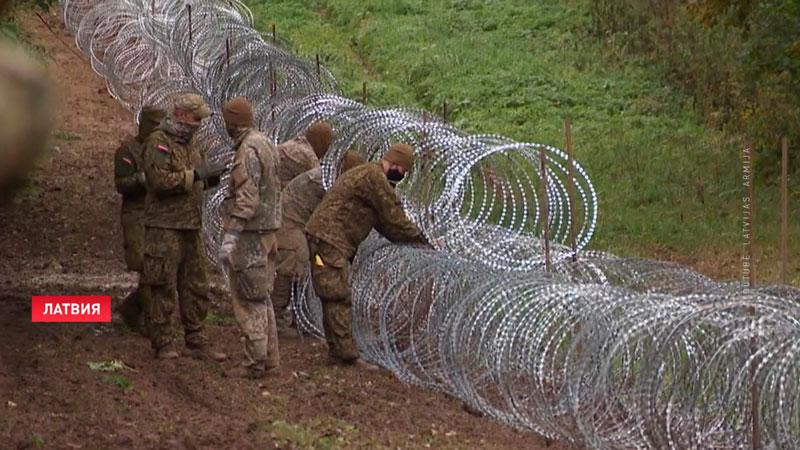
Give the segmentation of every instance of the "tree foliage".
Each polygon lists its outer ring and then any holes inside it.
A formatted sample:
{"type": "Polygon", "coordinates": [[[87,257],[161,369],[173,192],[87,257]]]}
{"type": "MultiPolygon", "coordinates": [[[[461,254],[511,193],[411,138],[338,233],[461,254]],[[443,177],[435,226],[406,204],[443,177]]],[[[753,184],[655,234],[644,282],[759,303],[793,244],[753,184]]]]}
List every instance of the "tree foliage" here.
{"type": "Polygon", "coordinates": [[[760,172],[771,178],[777,171],[780,137],[787,136],[796,145],[800,140],[800,0],[593,0],[593,32],[629,55],[641,55],[650,63],[662,64],[666,77],[693,95],[695,103],[708,125],[746,136],[756,147],[760,172]]]}

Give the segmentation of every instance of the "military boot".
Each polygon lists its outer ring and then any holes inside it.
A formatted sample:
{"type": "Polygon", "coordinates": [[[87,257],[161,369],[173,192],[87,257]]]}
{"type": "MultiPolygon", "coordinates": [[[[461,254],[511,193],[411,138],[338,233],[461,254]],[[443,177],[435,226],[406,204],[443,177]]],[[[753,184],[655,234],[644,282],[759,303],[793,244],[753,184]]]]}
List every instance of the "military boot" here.
{"type": "Polygon", "coordinates": [[[230,369],[224,373],[226,377],[233,378],[261,379],[269,375],[274,369],[267,366],[266,362],[258,362],[254,363],[246,363],[234,368],[230,369]]]}
{"type": "Polygon", "coordinates": [[[212,359],[218,361],[223,361],[227,359],[227,355],[221,352],[215,351],[208,342],[206,337],[200,332],[191,332],[187,331],[185,337],[186,350],[184,355],[198,359],[212,359]]]}
{"type": "Polygon", "coordinates": [[[357,358],[349,360],[343,360],[329,355],[326,361],[326,365],[333,366],[338,366],[353,367],[364,370],[371,371],[380,371],[381,367],[372,363],[366,361],[361,358],[357,358]]]}
{"type": "Polygon", "coordinates": [[[142,312],[139,305],[138,296],[138,290],[134,290],[121,302],[117,305],[116,310],[120,315],[124,323],[131,329],[138,332],[143,333],[142,320],[142,312]]]}
{"type": "Polygon", "coordinates": [[[175,349],[174,344],[168,344],[156,350],[156,359],[174,359],[179,357],[178,353],[175,349]]]}

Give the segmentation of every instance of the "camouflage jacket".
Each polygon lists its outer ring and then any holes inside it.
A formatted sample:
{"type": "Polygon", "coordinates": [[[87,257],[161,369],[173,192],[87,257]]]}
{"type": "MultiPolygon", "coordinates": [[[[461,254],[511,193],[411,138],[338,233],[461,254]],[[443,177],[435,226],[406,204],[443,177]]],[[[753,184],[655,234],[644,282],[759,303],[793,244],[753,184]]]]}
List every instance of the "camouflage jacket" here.
{"type": "Polygon", "coordinates": [[[143,158],[144,145],[134,137],[130,136],[124,140],[115,152],[114,161],[114,181],[116,189],[122,196],[123,200],[122,205],[122,211],[135,210],[144,209],[146,189],[146,186],[139,183],[135,176],[137,172],[143,171],[144,167],[143,158]]]}
{"type": "Polygon", "coordinates": [[[194,181],[194,166],[203,159],[193,140],[187,144],[179,144],[168,132],[158,129],[147,138],[144,153],[144,164],[147,187],[145,215],[145,226],[174,229],[200,229],[202,222],[203,181],[194,181]]]}
{"type": "Polygon", "coordinates": [[[318,238],[339,249],[346,258],[352,259],[359,245],[373,228],[392,242],[426,243],[418,227],[407,218],[400,200],[382,170],[379,163],[368,163],[349,170],[338,178],[309,219],[305,229],[307,234],[318,238]]]}
{"type": "Polygon", "coordinates": [[[283,216],[281,229],[283,229],[291,226],[303,229],[311,215],[322,200],[325,190],[322,184],[322,179],[321,168],[318,167],[301,174],[296,177],[283,189],[281,201],[283,216]]]}
{"type": "Polygon", "coordinates": [[[285,188],[289,182],[299,175],[307,171],[320,166],[319,161],[312,147],[306,138],[302,135],[285,142],[277,146],[279,158],[279,165],[278,176],[280,180],[281,189],[285,188]]]}
{"type": "Polygon", "coordinates": [[[228,184],[228,190],[223,205],[225,213],[224,229],[258,231],[277,230],[281,222],[281,194],[277,171],[277,160],[274,148],[264,134],[252,128],[241,131],[235,142],[236,153],[228,184]]]}

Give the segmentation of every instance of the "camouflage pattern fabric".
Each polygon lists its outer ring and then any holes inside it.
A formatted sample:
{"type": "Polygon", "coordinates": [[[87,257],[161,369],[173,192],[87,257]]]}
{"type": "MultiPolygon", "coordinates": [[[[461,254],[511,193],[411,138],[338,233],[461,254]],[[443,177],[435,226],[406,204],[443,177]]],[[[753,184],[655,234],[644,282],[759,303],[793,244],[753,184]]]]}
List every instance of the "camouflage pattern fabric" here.
{"type": "Polygon", "coordinates": [[[194,167],[203,159],[193,140],[185,145],[178,142],[175,137],[160,129],[155,131],[148,137],[144,152],[144,164],[147,186],[145,213],[145,225],[151,227],[191,230],[200,230],[202,222],[203,181],[194,181],[194,167]]]}
{"type": "Polygon", "coordinates": [[[278,340],[275,315],[270,298],[272,292],[275,273],[276,237],[274,233],[243,232],[238,239],[233,253],[225,268],[231,280],[234,315],[245,337],[245,356],[251,364],[266,362],[267,367],[276,367],[279,362],[278,340]]]}
{"type": "Polygon", "coordinates": [[[277,175],[278,162],[274,148],[263,134],[252,128],[238,128],[234,136],[235,155],[227,196],[224,202],[223,226],[227,232],[236,231],[240,232],[229,259],[222,261],[229,278],[235,316],[238,324],[245,337],[245,355],[249,364],[265,364],[268,368],[279,365],[278,341],[275,315],[270,298],[273,291],[277,254],[277,240],[275,232],[279,227],[281,219],[280,187],[277,175]]]}
{"type": "Polygon", "coordinates": [[[263,134],[252,128],[243,128],[238,131],[235,141],[236,152],[229,180],[228,190],[223,205],[223,226],[226,230],[275,231],[281,226],[281,189],[277,174],[278,163],[274,148],[263,134]]]}
{"type": "MultiPolygon", "coordinates": [[[[290,328],[292,324],[291,313],[289,309],[292,288],[296,279],[304,275],[308,269],[309,255],[306,237],[302,229],[292,225],[286,228],[282,228],[278,233],[277,270],[274,289],[272,295],[272,301],[276,314],[278,328],[290,328]]],[[[288,224],[284,220],[284,225],[288,224]]]]}
{"type": "Polygon", "coordinates": [[[282,211],[282,219],[281,228],[283,229],[293,225],[303,228],[312,214],[321,201],[325,194],[325,190],[322,184],[322,177],[321,168],[317,167],[301,174],[297,176],[283,189],[281,201],[282,211]]]}
{"type": "Polygon", "coordinates": [[[143,264],[144,228],[144,215],[146,187],[137,180],[135,174],[143,169],[143,145],[137,142],[135,138],[131,137],[124,141],[116,151],[114,159],[114,180],[116,189],[122,196],[121,219],[125,260],[128,269],[141,273],[143,264]]]}
{"type": "Polygon", "coordinates": [[[291,324],[291,315],[288,309],[291,297],[291,291],[295,278],[303,276],[308,268],[308,251],[306,239],[303,229],[308,219],[322,199],[325,193],[322,183],[321,169],[318,167],[298,175],[283,189],[281,201],[282,208],[282,220],[281,227],[277,234],[278,244],[277,267],[277,275],[272,298],[273,305],[276,311],[276,317],[279,328],[289,328],[291,324]]]}
{"type": "Polygon", "coordinates": [[[427,243],[415,224],[408,219],[402,206],[400,199],[392,188],[379,163],[367,163],[354,168],[344,173],[338,178],[309,219],[305,229],[307,234],[326,242],[339,250],[346,260],[352,260],[359,245],[373,228],[392,242],[427,243]]]}
{"type": "Polygon", "coordinates": [[[207,290],[208,282],[208,270],[203,235],[199,230],[187,230],[169,229],[147,226],[145,236],[144,283],[150,286],[151,296],[151,303],[148,314],[151,328],[151,343],[155,350],[171,343],[177,333],[172,322],[172,315],[177,302],[179,306],[180,317],[186,336],[186,341],[200,346],[207,341],[202,329],[210,303],[207,290]]]}
{"type": "Polygon", "coordinates": [[[342,255],[338,249],[328,243],[312,237],[308,242],[311,264],[312,283],[317,296],[322,300],[324,334],[328,345],[329,357],[343,361],[349,361],[359,357],[359,353],[352,335],[352,315],[351,296],[349,284],[350,268],[350,261],[342,255]],[[323,265],[321,265],[315,260],[318,255],[323,265]]]}
{"type": "Polygon", "coordinates": [[[305,136],[301,135],[291,140],[285,142],[277,146],[277,150],[279,158],[279,165],[278,176],[280,181],[281,189],[285,188],[295,177],[307,171],[320,166],[319,161],[311,145],[305,136]]]}

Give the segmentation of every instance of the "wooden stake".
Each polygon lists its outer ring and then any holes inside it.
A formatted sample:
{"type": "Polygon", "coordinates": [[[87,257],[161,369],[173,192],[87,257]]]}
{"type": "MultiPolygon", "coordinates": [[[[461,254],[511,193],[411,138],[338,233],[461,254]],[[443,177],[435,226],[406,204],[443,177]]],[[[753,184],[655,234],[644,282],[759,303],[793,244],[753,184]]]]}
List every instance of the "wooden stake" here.
{"type": "Polygon", "coordinates": [[[362,103],[365,105],[367,105],[367,83],[365,80],[362,85],[362,103]]]}
{"type": "Polygon", "coordinates": [[[540,152],[540,159],[543,201],[542,213],[545,255],[546,271],[550,273],[551,267],[549,241],[549,211],[547,185],[547,171],[546,156],[544,147],[540,146],[539,148],[540,152]]]}
{"type": "Polygon", "coordinates": [[[189,33],[189,40],[192,41],[193,39],[192,17],[192,9],[191,4],[187,4],[188,15],[189,33]]]}
{"type": "Polygon", "coordinates": [[[782,213],[781,236],[781,283],[785,285],[789,283],[787,282],[788,262],[788,139],[784,136],[781,141],[782,153],[781,188],[781,207],[782,213]]]}
{"type": "Polygon", "coordinates": [[[319,54],[317,54],[315,55],[316,67],[316,73],[319,81],[321,81],[321,74],[320,63],[319,54]]]}
{"type": "MultiPolygon", "coordinates": [[[[274,67],[270,63],[270,98],[275,98],[277,90],[276,71],[274,67]]],[[[273,111],[272,112],[273,122],[274,120],[274,102],[272,106],[273,111]]]]}
{"type": "Polygon", "coordinates": [[[152,14],[155,15],[155,0],[152,0],[151,5],[152,14]]]}
{"type": "Polygon", "coordinates": [[[445,122],[447,122],[448,112],[448,107],[446,99],[444,102],[443,100],[443,115],[442,115],[444,123],[445,122]]]}
{"type": "Polygon", "coordinates": [[[274,45],[276,45],[276,24],[274,23],[271,24],[272,43],[274,45]]]}
{"type": "Polygon", "coordinates": [[[577,245],[576,241],[575,194],[574,169],[574,164],[572,148],[571,129],[571,125],[570,118],[566,116],[565,121],[566,144],[568,160],[568,182],[567,186],[569,201],[570,227],[569,228],[570,243],[572,251],[572,261],[577,263],[577,245]]]}

